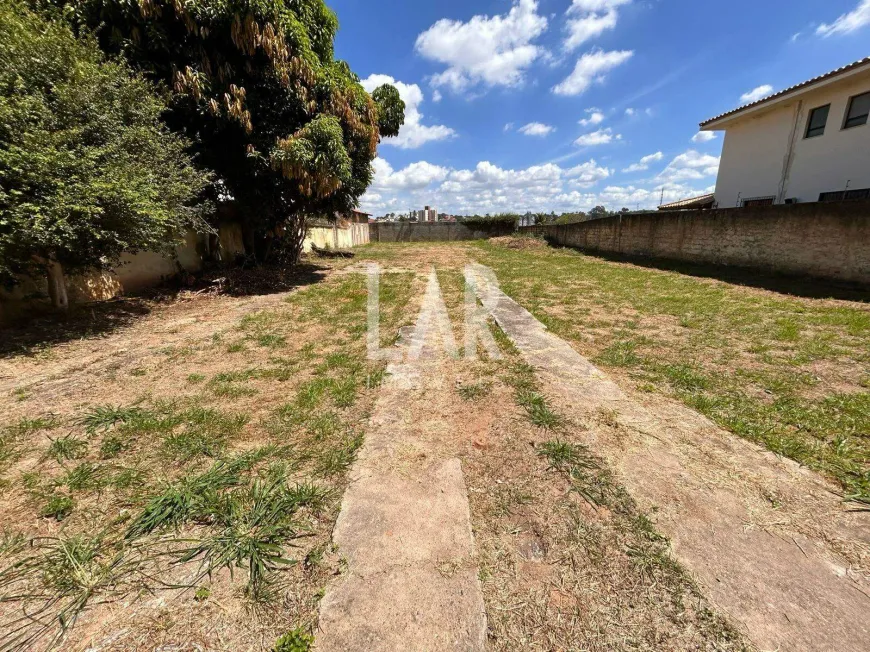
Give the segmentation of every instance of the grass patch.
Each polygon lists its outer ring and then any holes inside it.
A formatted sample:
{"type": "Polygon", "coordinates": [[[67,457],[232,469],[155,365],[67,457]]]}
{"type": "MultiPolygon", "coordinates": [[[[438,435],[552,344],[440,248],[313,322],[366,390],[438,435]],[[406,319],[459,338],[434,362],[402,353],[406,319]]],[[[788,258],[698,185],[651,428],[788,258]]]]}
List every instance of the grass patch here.
{"type": "Polygon", "coordinates": [[[71,497],[65,495],[53,494],[48,499],[39,512],[40,516],[46,518],[53,518],[59,521],[64,520],[73,510],[75,503],[71,497]]]}
{"type": "Polygon", "coordinates": [[[557,428],[563,424],[563,420],[557,413],[552,410],[544,396],[535,391],[521,390],[515,393],[515,400],[519,406],[525,410],[527,417],[532,424],[538,427],[551,430],[557,428]]]}
{"type": "Polygon", "coordinates": [[[65,436],[52,441],[46,453],[47,456],[54,459],[59,463],[69,460],[81,459],[86,453],[88,446],[87,442],[78,439],[70,435],[65,436]]]}
{"type": "Polygon", "coordinates": [[[870,309],[859,303],[820,301],[749,289],[736,285],[604,260],[565,249],[547,248],[521,251],[481,243],[478,247],[484,262],[495,269],[504,291],[601,367],[627,373],[640,390],[658,392],[677,398],[723,427],[838,480],[847,499],[867,503],[870,468],[870,416],[866,366],[870,360],[870,309]],[[553,278],[562,279],[557,292],[552,289],[553,278]]]}
{"type": "Polygon", "coordinates": [[[491,383],[482,383],[467,383],[460,386],[457,391],[462,399],[471,402],[476,401],[487,396],[491,393],[491,383]]]}

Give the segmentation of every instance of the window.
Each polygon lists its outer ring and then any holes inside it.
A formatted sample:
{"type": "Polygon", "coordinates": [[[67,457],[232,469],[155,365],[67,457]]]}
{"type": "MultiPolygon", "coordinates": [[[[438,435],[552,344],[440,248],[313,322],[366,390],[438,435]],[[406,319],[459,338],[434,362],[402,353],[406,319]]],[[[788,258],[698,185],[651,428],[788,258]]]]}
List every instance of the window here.
{"type": "Polygon", "coordinates": [[[749,207],[764,206],[773,205],[775,201],[774,195],[769,197],[763,197],[743,199],[741,203],[742,207],[749,207]]]}
{"type": "Polygon", "coordinates": [[[825,192],[820,194],[819,199],[820,202],[851,200],[858,200],[870,198],[870,188],[866,188],[862,189],[853,189],[845,191],[841,191],[825,192]]]}
{"type": "Polygon", "coordinates": [[[830,104],[813,109],[810,111],[805,137],[809,138],[822,135],[824,134],[830,108],[830,104]]]}
{"type": "Polygon", "coordinates": [[[868,122],[868,114],[870,114],[870,92],[851,98],[844,123],[844,129],[864,125],[868,122]]]}

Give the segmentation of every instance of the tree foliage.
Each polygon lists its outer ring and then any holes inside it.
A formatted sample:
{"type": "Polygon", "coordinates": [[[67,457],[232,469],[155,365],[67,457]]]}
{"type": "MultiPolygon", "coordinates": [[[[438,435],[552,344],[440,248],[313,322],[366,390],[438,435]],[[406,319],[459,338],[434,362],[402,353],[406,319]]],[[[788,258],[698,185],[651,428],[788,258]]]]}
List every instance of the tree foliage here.
{"type": "Polygon", "coordinates": [[[304,214],[328,215],[353,208],[372,180],[372,164],[380,137],[396,135],[404,120],[404,104],[393,86],[382,86],[369,95],[345,62],[334,59],[333,42],[338,25],[336,16],[322,0],[53,0],[79,29],[94,29],[104,51],[122,55],[152,79],[165,83],[171,90],[167,124],[193,141],[200,162],[217,173],[216,195],[227,194],[240,204],[247,224],[263,233],[272,232],[289,218],[304,214]]]}
{"type": "Polygon", "coordinates": [[[134,74],[122,61],[107,61],[94,40],[85,35],[78,40],[66,23],[51,20],[32,12],[19,0],[0,0],[0,281],[14,282],[15,274],[59,266],[72,271],[111,265],[124,252],[169,249],[207,207],[197,199],[210,178],[194,167],[186,150],[188,142],[168,130],[159,118],[165,107],[150,82],[134,74]]]}

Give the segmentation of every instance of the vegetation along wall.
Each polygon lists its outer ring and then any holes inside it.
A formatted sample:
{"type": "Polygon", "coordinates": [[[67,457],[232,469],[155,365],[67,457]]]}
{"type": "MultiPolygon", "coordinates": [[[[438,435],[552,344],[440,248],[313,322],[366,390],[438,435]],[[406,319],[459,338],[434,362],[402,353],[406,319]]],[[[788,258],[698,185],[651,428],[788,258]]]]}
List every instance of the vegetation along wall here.
{"type": "Polygon", "coordinates": [[[370,225],[370,238],[372,242],[428,242],[484,239],[508,234],[514,231],[514,223],[497,223],[479,227],[475,226],[471,227],[461,223],[427,223],[394,222],[390,223],[379,223],[370,225]]]}
{"type": "Polygon", "coordinates": [[[745,267],[770,272],[800,275],[870,285],[870,201],[813,203],[729,209],[646,213],[611,217],[573,224],[526,227],[522,231],[542,233],[554,243],[586,250],[699,263],[745,267]]]}

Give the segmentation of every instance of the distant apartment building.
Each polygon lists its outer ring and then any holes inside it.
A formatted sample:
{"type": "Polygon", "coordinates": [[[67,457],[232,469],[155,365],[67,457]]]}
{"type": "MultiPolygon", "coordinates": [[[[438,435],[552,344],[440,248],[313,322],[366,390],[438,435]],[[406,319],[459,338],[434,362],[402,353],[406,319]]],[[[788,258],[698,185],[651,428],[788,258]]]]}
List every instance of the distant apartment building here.
{"type": "Polygon", "coordinates": [[[411,215],[412,221],[415,220],[419,222],[438,222],[438,217],[437,210],[428,206],[424,206],[426,207],[422,210],[411,211],[411,215]]]}
{"type": "Polygon", "coordinates": [[[701,123],[700,128],[705,131],[726,131],[715,191],[715,202],[720,208],[788,203],[870,198],[870,57],[869,57],[701,123]]]}

